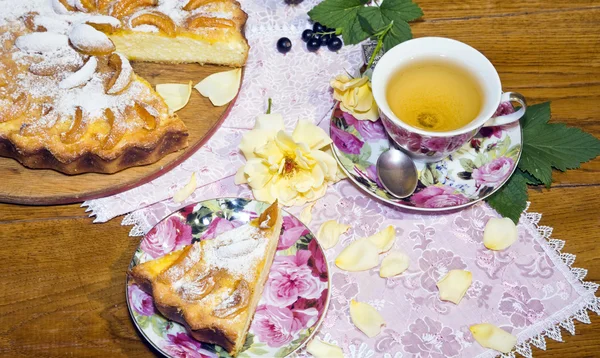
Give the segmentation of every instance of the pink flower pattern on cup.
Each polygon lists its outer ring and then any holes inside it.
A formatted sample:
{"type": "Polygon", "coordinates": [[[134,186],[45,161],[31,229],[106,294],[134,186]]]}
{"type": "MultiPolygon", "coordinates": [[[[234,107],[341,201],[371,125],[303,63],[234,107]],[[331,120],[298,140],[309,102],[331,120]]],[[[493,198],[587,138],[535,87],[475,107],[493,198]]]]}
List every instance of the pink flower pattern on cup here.
{"type": "Polygon", "coordinates": [[[498,185],[506,180],[512,173],[514,166],[514,161],[508,157],[499,157],[488,163],[473,170],[472,176],[475,180],[477,185],[486,185],[491,186],[498,185]]]}
{"type": "Polygon", "coordinates": [[[410,198],[410,200],[415,206],[429,208],[439,208],[462,205],[469,202],[469,198],[459,193],[452,187],[442,185],[440,186],[430,186],[414,194],[410,198]]]}
{"type": "Polygon", "coordinates": [[[384,126],[391,138],[402,148],[409,152],[415,158],[429,162],[433,162],[446,157],[455,151],[470,140],[478,132],[479,128],[466,133],[460,134],[453,136],[431,136],[418,134],[407,130],[394,124],[389,118],[382,114],[381,119],[384,126]]]}
{"type": "Polygon", "coordinates": [[[153,258],[159,257],[176,250],[186,245],[191,244],[192,238],[192,232],[191,227],[185,224],[180,216],[172,216],[158,224],[146,234],[141,244],[141,249],[153,258]]]}

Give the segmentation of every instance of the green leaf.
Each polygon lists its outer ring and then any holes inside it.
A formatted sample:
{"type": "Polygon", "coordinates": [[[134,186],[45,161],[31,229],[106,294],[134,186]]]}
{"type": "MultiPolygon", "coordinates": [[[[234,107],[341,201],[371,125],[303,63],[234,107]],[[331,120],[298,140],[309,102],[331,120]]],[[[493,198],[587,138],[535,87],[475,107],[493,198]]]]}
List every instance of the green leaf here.
{"type": "Polygon", "coordinates": [[[592,135],[574,127],[569,127],[561,123],[548,123],[550,115],[549,103],[544,103],[537,105],[531,106],[524,117],[523,132],[523,152],[519,165],[520,169],[526,171],[550,188],[552,180],[552,167],[562,171],[569,169],[579,168],[580,164],[594,158],[600,154],[600,141],[592,135]]]}
{"type": "Polygon", "coordinates": [[[380,6],[381,11],[388,13],[394,13],[395,18],[402,20],[406,22],[412,21],[417,19],[423,16],[423,12],[419,5],[415,3],[410,0],[384,0],[380,6]]]}
{"type": "Polygon", "coordinates": [[[358,10],[358,19],[361,26],[364,31],[369,34],[374,34],[386,27],[389,23],[389,21],[383,17],[382,13],[379,7],[364,7],[358,10]]]}
{"type": "Polygon", "coordinates": [[[383,42],[385,50],[389,50],[395,46],[407,40],[412,39],[412,33],[409,24],[403,21],[394,21],[393,26],[385,37],[383,42]]]}
{"type": "Polygon", "coordinates": [[[547,124],[550,119],[551,115],[550,102],[544,102],[535,105],[529,106],[524,116],[520,120],[523,130],[529,129],[539,125],[547,124]]]}
{"type": "Polygon", "coordinates": [[[491,196],[487,200],[491,207],[495,209],[498,213],[504,217],[510,218],[513,222],[518,223],[521,213],[525,210],[528,196],[527,193],[527,180],[521,171],[517,170],[502,188],[491,196]]]}
{"type": "Polygon", "coordinates": [[[517,172],[518,171],[522,174],[525,179],[527,184],[530,185],[540,185],[543,183],[529,173],[525,171],[523,171],[517,168],[517,172]]]}
{"type": "Polygon", "coordinates": [[[358,11],[370,0],[325,0],[309,11],[308,14],[313,21],[319,22],[325,26],[342,30],[342,34],[345,44],[357,44],[371,35],[365,32],[360,25],[358,17],[358,11]]]}

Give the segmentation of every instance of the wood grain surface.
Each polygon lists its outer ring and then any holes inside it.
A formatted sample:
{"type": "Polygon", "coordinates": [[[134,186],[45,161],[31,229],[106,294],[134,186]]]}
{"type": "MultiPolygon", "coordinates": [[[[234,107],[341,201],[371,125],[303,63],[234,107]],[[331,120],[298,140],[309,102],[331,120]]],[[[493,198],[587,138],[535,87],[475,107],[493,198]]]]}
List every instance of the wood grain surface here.
{"type": "MultiPolygon", "coordinates": [[[[120,357],[149,357],[155,354],[137,333],[128,315],[124,292],[125,272],[139,239],[128,237],[129,228],[120,226],[121,217],[104,224],[94,224],[78,205],[46,207],[34,207],[0,204],[0,357],[57,357],[61,356],[120,357]]],[[[418,0],[427,16],[413,26],[415,36],[448,36],[469,43],[482,51],[497,67],[506,90],[522,92],[533,103],[552,100],[553,120],[580,127],[600,138],[600,2],[592,0],[533,0],[514,2],[503,0],[418,0]]],[[[574,266],[588,268],[587,280],[600,282],[600,186],[600,159],[596,159],[580,169],[554,175],[555,183],[551,189],[530,189],[531,211],[544,213],[541,224],[554,227],[554,237],[566,240],[564,251],[578,255],[574,266]]],[[[564,344],[548,340],[548,350],[544,352],[534,348],[534,357],[600,357],[600,317],[591,315],[592,325],[577,323],[575,337],[563,330],[564,344]]]]}
{"type": "MultiPolygon", "coordinates": [[[[189,145],[185,149],[169,154],[157,162],[148,165],[129,168],[114,174],[87,173],[76,175],[66,175],[50,169],[40,169],[34,170],[26,168],[13,159],[0,157],[0,176],[2,180],[0,187],[0,202],[35,205],[62,204],[80,202],[89,199],[112,195],[143,184],[159,176],[163,173],[173,168],[199,149],[219,126],[233,102],[226,106],[214,107],[207,98],[200,95],[198,91],[193,89],[189,104],[177,113],[187,126],[189,134],[188,139],[189,145]]],[[[132,64],[136,73],[154,85],[161,83],[187,83],[191,80],[194,85],[212,73],[220,72],[228,69],[221,66],[190,64],[177,64],[179,65],[136,62],[132,64]]]]}

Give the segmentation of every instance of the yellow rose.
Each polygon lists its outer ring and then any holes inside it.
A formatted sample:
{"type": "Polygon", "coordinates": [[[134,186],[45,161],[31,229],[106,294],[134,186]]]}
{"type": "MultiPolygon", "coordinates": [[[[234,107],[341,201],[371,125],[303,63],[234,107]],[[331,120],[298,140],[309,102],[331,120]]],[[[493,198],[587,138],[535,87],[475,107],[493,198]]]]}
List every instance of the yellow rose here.
{"type": "Polygon", "coordinates": [[[272,202],[278,199],[284,206],[302,205],[309,201],[313,201],[324,196],[328,183],[336,181],[338,168],[335,159],[329,154],[321,150],[331,144],[331,139],[322,129],[307,121],[300,120],[291,135],[284,132],[284,125],[282,116],[277,114],[261,115],[257,120],[254,129],[244,134],[239,147],[247,161],[237,172],[235,180],[236,184],[247,183],[251,188],[256,199],[261,201],[272,202]]]}
{"type": "Polygon", "coordinates": [[[340,107],[343,111],[352,114],[357,120],[365,120],[376,121],[379,117],[378,107],[374,99],[372,92],[370,80],[366,77],[352,78],[346,75],[339,75],[329,83],[334,90],[334,99],[340,101],[340,107]]]}

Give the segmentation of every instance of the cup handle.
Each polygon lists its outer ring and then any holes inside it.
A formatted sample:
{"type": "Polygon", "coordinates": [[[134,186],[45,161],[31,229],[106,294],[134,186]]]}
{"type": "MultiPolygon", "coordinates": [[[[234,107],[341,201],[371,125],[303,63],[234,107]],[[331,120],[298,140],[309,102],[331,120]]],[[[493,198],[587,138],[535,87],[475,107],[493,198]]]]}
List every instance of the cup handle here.
{"type": "Polygon", "coordinates": [[[486,122],[482,127],[497,126],[508,124],[514,122],[518,120],[526,113],[527,105],[525,97],[519,93],[515,92],[504,92],[501,97],[501,103],[510,102],[515,102],[519,103],[521,107],[515,112],[509,114],[493,117],[486,122]]]}

